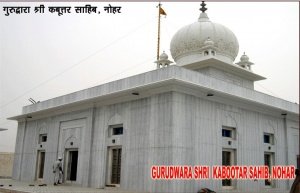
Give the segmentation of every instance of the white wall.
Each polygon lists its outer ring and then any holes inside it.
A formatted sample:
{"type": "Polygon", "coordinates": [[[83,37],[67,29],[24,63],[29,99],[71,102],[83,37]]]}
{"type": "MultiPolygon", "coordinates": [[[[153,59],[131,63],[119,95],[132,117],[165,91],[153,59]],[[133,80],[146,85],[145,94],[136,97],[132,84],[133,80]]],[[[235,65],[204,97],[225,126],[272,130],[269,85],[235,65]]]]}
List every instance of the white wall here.
{"type": "MultiPolygon", "coordinates": [[[[79,176],[77,183],[87,186],[102,188],[106,185],[107,163],[107,148],[111,145],[122,145],[121,189],[149,192],[195,192],[204,187],[208,187],[217,191],[222,191],[221,182],[216,180],[186,181],[181,180],[169,181],[151,181],[150,170],[151,165],[221,165],[222,148],[228,148],[232,147],[236,149],[238,165],[263,165],[265,146],[263,142],[263,132],[273,132],[276,140],[272,150],[275,154],[275,163],[283,165],[295,164],[295,154],[298,150],[295,140],[298,136],[297,122],[288,121],[287,135],[290,140],[286,141],[283,119],[208,100],[179,92],[168,92],[128,102],[97,107],[55,116],[35,121],[27,121],[25,130],[25,122],[21,122],[19,126],[15,157],[13,178],[25,181],[31,181],[35,179],[37,150],[41,147],[37,144],[37,137],[41,130],[48,132],[48,142],[42,146],[46,151],[45,174],[44,182],[53,183],[52,165],[58,156],[63,153],[63,145],[68,137],[62,135],[62,130],[68,128],[75,128],[77,138],[81,138],[77,145],[80,149],[79,154],[78,172],[79,176]],[[222,125],[236,127],[237,138],[230,147],[221,137],[222,125]],[[114,144],[108,136],[108,127],[115,124],[124,124],[124,135],[116,138],[116,143],[114,144]],[[288,160],[286,156],[286,142],[288,146],[288,160]]],[[[241,192],[262,192],[266,191],[263,180],[256,182],[252,180],[239,180],[236,188],[241,192]]],[[[276,181],[276,190],[281,191],[287,190],[287,181],[276,181]]]]}

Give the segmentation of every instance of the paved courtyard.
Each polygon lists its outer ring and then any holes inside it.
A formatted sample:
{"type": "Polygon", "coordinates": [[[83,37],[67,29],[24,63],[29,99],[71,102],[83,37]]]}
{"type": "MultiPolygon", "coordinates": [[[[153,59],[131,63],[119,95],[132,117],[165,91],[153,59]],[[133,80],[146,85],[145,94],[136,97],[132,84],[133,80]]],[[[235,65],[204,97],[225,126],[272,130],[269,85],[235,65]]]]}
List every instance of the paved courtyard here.
{"type": "Polygon", "coordinates": [[[117,193],[115,192],[122,193],[129,193],[131,192],[121,190],[118,188],[107,188],[103,189],[87,188],[80,187],[73,184],[62,185],[56,186],[47,184],[46,186],[41,186],[44,184],[35,182],[36,183],[31,183],[21,182],[9,179],[0,179],[0,193],[117,193]]]}

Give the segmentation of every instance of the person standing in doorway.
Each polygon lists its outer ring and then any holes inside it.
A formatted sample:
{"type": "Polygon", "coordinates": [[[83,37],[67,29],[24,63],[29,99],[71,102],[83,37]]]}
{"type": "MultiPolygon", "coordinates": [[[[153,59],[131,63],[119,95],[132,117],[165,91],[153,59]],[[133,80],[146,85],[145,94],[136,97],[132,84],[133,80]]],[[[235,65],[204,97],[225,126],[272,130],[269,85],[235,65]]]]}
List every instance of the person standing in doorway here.
{"type": "Polygon", "coordinates": [[[62,183],[63,170],[62,169],[62,157],[58,157],[58,160],[54,162],[56,163],[53,164],[54,181],[54,185],[57,185],[62,183]]]}

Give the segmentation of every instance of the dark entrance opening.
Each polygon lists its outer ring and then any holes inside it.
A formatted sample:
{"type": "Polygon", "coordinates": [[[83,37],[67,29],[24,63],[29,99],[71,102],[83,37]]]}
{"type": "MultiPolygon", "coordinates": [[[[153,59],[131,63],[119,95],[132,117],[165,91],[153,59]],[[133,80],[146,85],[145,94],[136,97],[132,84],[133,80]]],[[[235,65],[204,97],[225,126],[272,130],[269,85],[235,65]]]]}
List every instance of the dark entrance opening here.
{"type": "Polygon", "coordinates": [[[45,151],[38,151],[38,156],[37,171],[37,179],[43,179],[44,170],[45,156],[45,151]]]}
{"type": "MultiPolygon", "coordinates": [[[[231,152],[229,151],[222,151],[222,165],[225,166],[230,166],[231,164],[231,152]]],[[[222,186],[232,186],[232,182],[231,179],[223,179],[222,182],[222,186]]]]}
{"type": "Polygon", "coordinates": [[[111,184],[120,184],[121,168],[121,159],[122,149],[120,148],[116,149],[112,149],[112,167],[111,180],[111,184]]]}
{"type": "Polygon", "coordinates": [[[68,152],[68,156],[67,173],[67,180],[70,181],[76,181],[77,176],[77,172],[78,156],[78,150],[71,150],[69,151],[68,152]]]}

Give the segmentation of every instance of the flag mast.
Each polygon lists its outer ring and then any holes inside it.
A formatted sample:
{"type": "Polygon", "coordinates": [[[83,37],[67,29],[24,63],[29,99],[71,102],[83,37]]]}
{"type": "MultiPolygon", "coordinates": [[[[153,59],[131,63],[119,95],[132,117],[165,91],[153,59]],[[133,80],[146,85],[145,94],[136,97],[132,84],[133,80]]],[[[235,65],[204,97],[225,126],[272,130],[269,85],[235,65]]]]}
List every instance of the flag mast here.
{"type": "MultiPolygon", "coordinates": [[[[161,15],[165,15],[165,16],[167,15],[163,9],[161,8],[161,4],[160,1],[157,7],[158,7],[158,31],[157,46],[157,61],[159,60],[160,44],[160,19],[161,15]]],[[[157,64],[157,68],[159,68],[159,64],[157,64]]]]}
{"type": "MultiPolygon", "coordinates": [[[[161,3],[159,1],[158,8],[158,31],[157,46],[157,62],[159,60],[159,56],[160,44],[160,17],[161,13],[160,15],[161,10],[160,12],[161,7],[161,3]]],[[[157,64],[157,68],[159,68],[159,64],[157,64]]]]}

